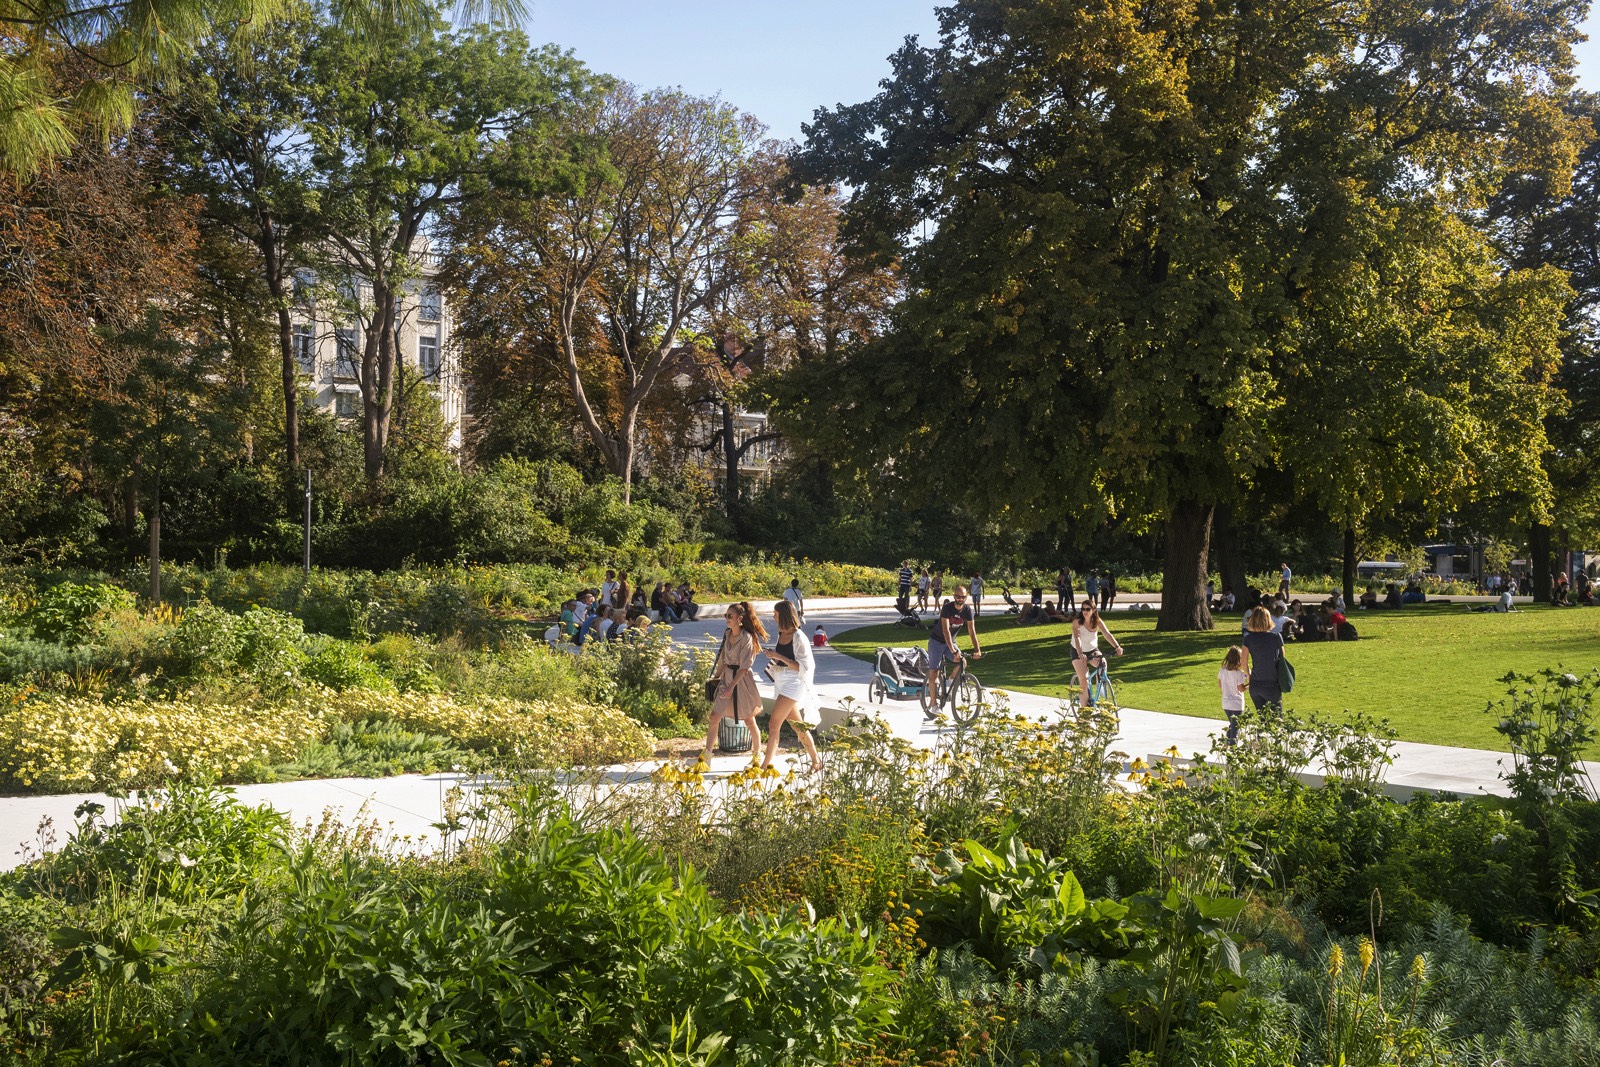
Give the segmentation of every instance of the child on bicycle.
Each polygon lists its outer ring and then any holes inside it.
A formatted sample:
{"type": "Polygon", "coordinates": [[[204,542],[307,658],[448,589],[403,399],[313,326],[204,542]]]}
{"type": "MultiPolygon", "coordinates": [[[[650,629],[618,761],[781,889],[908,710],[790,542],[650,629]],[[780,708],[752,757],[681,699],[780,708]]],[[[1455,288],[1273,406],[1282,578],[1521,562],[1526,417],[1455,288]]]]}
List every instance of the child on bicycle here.
{"type": "Polygon", "coordinates": [[[1072,659],[1081,693],[1081,703],[1083,707],[1093,706],[1089,691],[1088,675],[1091,668],[1090,659],[1101,654],[1099,648],[1099,639],[1102,634],[1111,642],[1118,656],[1123,655],[1123,648],[1105,625],[1094,603],[1086,598],[1078,615],[1073,621],[1071,637],[1072,659]]]}
{"type": "Polygon", "coordinates": [[[956,664],[963,656],[955,643],[963,625],[972,644],[972,658],[981,658],[982,654],[977,638],[973,608],[968,602],[968,588],[962,585],[956,587],[952,601],[941,608],[939,616],[930,630],[927,651],[928,668],[927,683],[931,693],[937,696],[940,671],[946,660],[956,664]]]}

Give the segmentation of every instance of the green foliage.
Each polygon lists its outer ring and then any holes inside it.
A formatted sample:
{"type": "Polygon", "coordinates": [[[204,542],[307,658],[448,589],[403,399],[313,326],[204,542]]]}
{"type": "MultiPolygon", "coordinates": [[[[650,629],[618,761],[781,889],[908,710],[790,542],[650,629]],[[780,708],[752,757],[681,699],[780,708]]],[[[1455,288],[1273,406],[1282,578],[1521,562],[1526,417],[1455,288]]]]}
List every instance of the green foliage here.
{"type": "Polygon", "coordinates": [[[413,773],[430,774],[456,766],[468,760],[466,751],[446,737],[408,730],[394,723],[380,719],[360,719],[330,723],[323,737],[304,748],[293,762],[271,768],[275,777],[290,778],[378,777],[413,773]]]}
{"type": "Polygon", "coordinates": [[[1083,953],[1106,957],[1124,957],[1138,940],[1140,927],[1123,921],[1129,914],[1129,905],[1113,900],[1088,900],[1079,882],[1062,860],[1049,860],[1014,836],[1007,836],[994,852],[973,840],[964,841],[965,861],[948,848],[933,860],[933,881],[925,896],[913,896],[912,903],[925,911],[925,923],[936,944],[966,941],[998,967],[1022,960],[1040,970],[1080,970],[1083,953]]]}
{"type": "Polygon", "coordinates": [[[458,1062],[544,1056],[562,1062],[627,1064],[631,1048],[668,1040],[687,1015],[705,1038],[723,1034],[734,1063],[830,1062],[880,1010],[881,973],[872,961],[870,943],[838,923],[810,924],[720,915],[699,879],[667,862],[625,831],[582,832],[566,815],[525,800],[511,803],[512,838],[472,854],[472,893],[464,897],[427,878],[407,882],[382,864],[346,860],[326,868],[307,850],[292,864],[293,890],[284,901],[254,893],[245,899],[238,949],[250,965],[206,976],[193,1024],[169,1036],[160,1055],[171,1063],[244,1053],[255,1062],[319,1064],[409,1055],[458,1062]]]}
{"type": "Polygon", "coordinates": [[[132,608],[134,597],[126,590],[110,584],[83,584],[63,582],[41,589],[36,602],[22,617],[24,623],[31,627],[34,636],[42,640],[64,643],[78,643],[90,641],[102,633],[112,614],[132,608]]]}

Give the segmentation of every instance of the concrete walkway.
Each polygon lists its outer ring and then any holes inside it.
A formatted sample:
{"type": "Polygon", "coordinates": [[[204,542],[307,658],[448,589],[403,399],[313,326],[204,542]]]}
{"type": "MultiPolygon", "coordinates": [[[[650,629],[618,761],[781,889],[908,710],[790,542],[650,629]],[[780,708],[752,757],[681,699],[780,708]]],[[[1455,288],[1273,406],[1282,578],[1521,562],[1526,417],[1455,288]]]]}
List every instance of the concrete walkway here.
{"type": "MultiPolygon", "coordinates": [[[[348,825],[370,821],[405,847],[431,851],[439,846],[447,794],[457,788],[470,792],[475,782],[457,773],[369,779],[331,779],[233,787],[242,803],[268,805],[285,813],[294,824],[314,826],[326,818],[348,825]]],[[[1387,779],[1393,793],[1402,797],[1415,790],[1446,791],[1466,796],[1505,793],[1499,777],[1501,753],[1401,741],[1387,779]]],[[[65,841],[75,822],[74,812],[83,801],[95,801],[114,813],[116,804],[100,793],[52,796],[0,798],[0,870],[8,870],[65,841]]],[[[854,710],[876,713],[896,734],[924,747],[936,746],[941,733],[925,720],[915,700],[873,705],[866,698],[873,665],[829,648],[818,651],[816,681],[820,703],[830,707],[852,697],[854,710]]],[[[1184,755],[1209,751],[1222,721],[1126,708],[1120,710],[1120,733],[1113,747],[1131,757],[1150,758],[1174,746],[1184,755]]],[[[831,637],[857,627],[895,621],[892,597],[815,598],[807,601],[807,630],[821,624],[831,637]]],[[[713,643],[723,631],[721,606],[707,604],[699,621],[674,627],[674,637],[683,643],[713,643]]],[[[1034,717],[1060,713],[1059,700],[1008,690],[1011,711],[1034,717]]],[[[612,785],[646,778],[657,764],[651,761],[605,769],[612,785]]],[[[710,777],[720,780],[749,764],[748,756],[717,756],[712,762],[710,777]]],[[[897,643],[909,646],[926,643],[926,627],[907,629],[897,643]]],[[[1158,603],[1160,598],[1129,594],[1116,610],[1158,603]]],[[[792,759],[797,769],[805,763],[798,753],[786,751],[780,759],[792,759]]],[[[1600,781],[1600,765],[1590,764],[1591,774],[1600,781]]],[[[762,682],[763,695],[771,698],[770,686],[762,682]]],[[[756,603],[766,616],[770,602],[756,603]]],[[[1004,610],[996,595],[993,610],[1004,610]]],[[[981,677],[981,660],[974,671],[981,677]]]]}

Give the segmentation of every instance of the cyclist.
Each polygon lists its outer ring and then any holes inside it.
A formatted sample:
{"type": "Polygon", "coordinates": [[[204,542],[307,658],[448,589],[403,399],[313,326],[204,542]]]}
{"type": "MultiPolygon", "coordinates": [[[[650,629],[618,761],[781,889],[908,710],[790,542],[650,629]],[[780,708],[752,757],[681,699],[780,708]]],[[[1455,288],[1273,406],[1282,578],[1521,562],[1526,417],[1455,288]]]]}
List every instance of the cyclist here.
{"type": "Polygon", "coordinates": [[[1122,646],[1106,627],[1092,600],[1085,598],[1079,613],[1073,622],[1071,636],[1072,659],[1080,688],[1082,705],[1086,707],[1093,705],[1089,694],[1088,678],[1091,657],[1100,653],[1098,645],[1101,634],[1114,645],[1116,655],[1120,656],[1123,652],[1122,646]]]}
{"type": "MultiPolygon", "coordinates": [[[[973,608],[968,603],[968,587],[961,585],[956,587],[952,601],[943,606],[935,623],[931,628],[927,648],[928,670],[927,683],[933,696],[937,698],[940,672],[945,660],[958,664],[963,657],[955,641],[963,624],[971,643],[973,658],[981,658],[982,654],[978,641],[973,608]]],[[[937,706],[936,699],[929,704],[937,706]]]]}

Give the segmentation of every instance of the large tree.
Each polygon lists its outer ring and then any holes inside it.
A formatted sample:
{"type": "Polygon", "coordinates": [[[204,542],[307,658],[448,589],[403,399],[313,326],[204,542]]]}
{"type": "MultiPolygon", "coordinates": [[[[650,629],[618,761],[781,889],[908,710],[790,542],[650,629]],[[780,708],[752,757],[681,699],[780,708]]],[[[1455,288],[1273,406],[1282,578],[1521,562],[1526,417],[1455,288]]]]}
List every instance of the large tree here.
{"type": "Polygon", "coordinates": [[[306,52],[314,25],[310,12],[302,8],[267,26],[260,34],[207,41],[162,97],[165,141],[173,155],[178,186],[201,197],[203,223],[251,252],[247,267],[265,290],[275,321],[284,428],[284,444],[280,483],[292,508],[299,503],[300,368],[293,348],[292,319],[297,269],[310,265],[319,238],[313,177],[303,132],[305,92],[309,71],[306,52]]]}
{"type": "MultiPolygon", "coordinates": [[[[889,337],[818,376],[830,404],[827,432],[856,465],[892,464],[930,495],[969,502],[1024,528],[1125,514],[1156,516],[1166,529],[1161,628],[1209,628],[1204,593],[1212,515],[1264,466],[1294,462],[1274,424],[1299,375],[1317,375],[1323,362],[1366,358],[1358,338],[1338,350],[1305,350],[1314,317],[1339,304],[1340,261],[1384,262],[1395,250],[1370,228],[1342,221],[1416,211],[1463,215],[1478,209],[1509,169],[1557,174],[1570,167],[1574,128],[1557,106],[1568,84],[1577,13],[1570,5],[1469,0],[1444,11],[1421,0],[1272,0],[1259,4],[963,0],[942,11],[940,44],[904,46],[881,96],[865,103],[817,113],[800,174],[844,180],[852,188],[851,223],[866,248],[905,255],[908,294],[889,337]]],[[[1481,261],[1470,253],[1461,262],[1440,256],[1441,287],[1485,317],[1502,294],[1471,281],[1481,261]]],[[[1428,409],[1436,396],[1397,380],[1396,393],[1428,409]]],[[[1542,307],[1504,309],[1519,333],[1542,307]]],[[[1410,293],[1374,294],[1401,303],[1410,293]]]]}
{"type": "Polygon", "coordinates": [[[456,34],[437,23],[362,35],[330,26],[314,49],[306,131],[319,184],[320,222],[335,253],[335,269],[346,278],[343,312],[360,318],[366,334],[359,361],[366,477],[374,481],[382,476],[401,360],[398,349],[399,299],[421,274],[425,230],[438,216],[484,188],[496,172],[507,171],[525,183],[537,172],[547,133],[586,78],[582,65],[552,48],[530,49],[523,34],[478,27],[456,34]]]}
{"type": "Polygon", "coordinates": [[[625,498],[630,497],[646,410],[681,346],[732,277],[717,268],[726,258],[739,205],[751,189],[751,159],[761,127],[726,104],[673,91],[644,92],[620,83],[591,98],[568,125],[565,184],[545,197],[530,199],[514,187],[455,219],[453,276],[466,299],[469,318],[494,308],[502,333],[524,339],[530,349],[554,360],[579,421],[610,472],[623,479],[625,498]]]}

